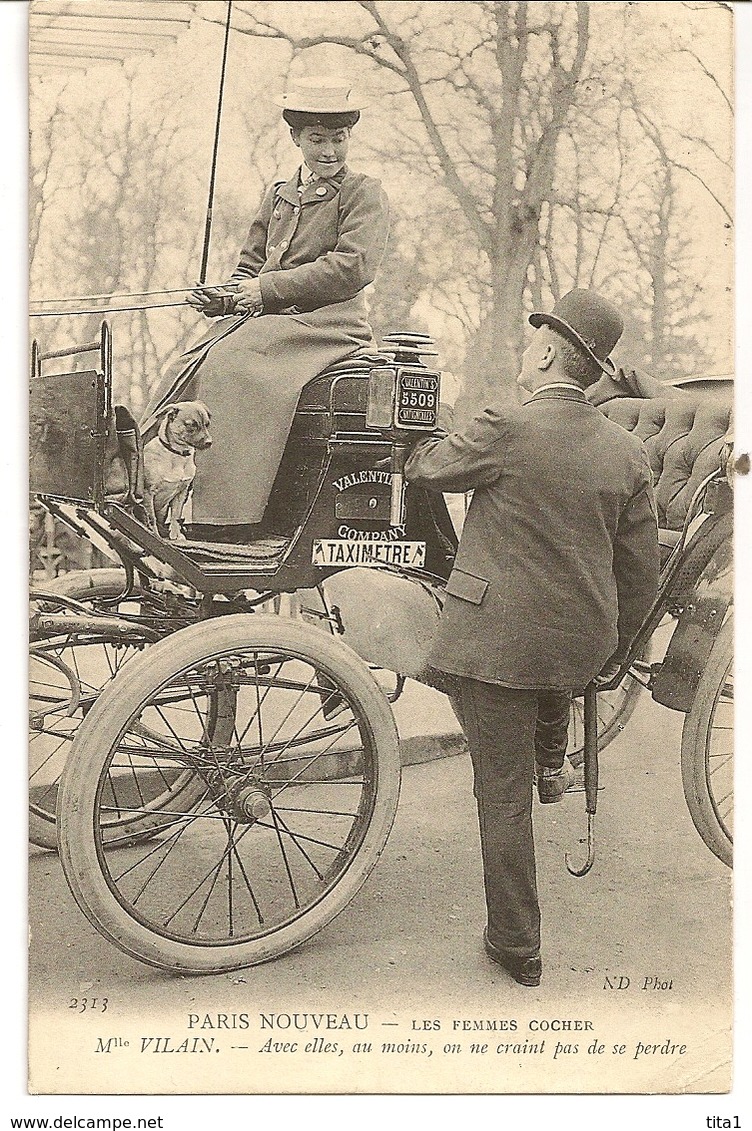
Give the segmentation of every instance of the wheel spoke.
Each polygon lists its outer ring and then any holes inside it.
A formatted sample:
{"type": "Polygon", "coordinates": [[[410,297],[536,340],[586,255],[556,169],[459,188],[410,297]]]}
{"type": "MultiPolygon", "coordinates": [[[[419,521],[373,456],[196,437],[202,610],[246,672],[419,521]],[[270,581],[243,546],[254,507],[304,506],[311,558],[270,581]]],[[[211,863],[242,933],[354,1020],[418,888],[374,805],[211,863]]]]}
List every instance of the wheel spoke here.
{"type": "MultiPolygon", "coordinates": [[[[312,779],[306,778],[302,784],[307,785],[348,786],[361,787],[366,784],[364,779],[347,780],[338,778],[336,779],[312,779]]],[[[284,785],[291,784],[291,779],[279,778],[281,779],[273,779],[266,776],[265,780],[268,785],[273,785],[277,784],[284,785]]],[[[281,789],[275,797],[275,803],[276,797],[282,792],[281,789]]]]}
{"type": "MultiPolygon", "coordinates": [[[[202,818],[204,813],[194,813],[181,816],[180,820],[184,822],[180,828],[172,831],[166,839],[159,842],[147,851],[145,856],[131,864],[121,872],[112,877],[115,882],[119,882],[121,880],[162,848],[174,838],[181,836],[184,831],[194,822],[202,818]]],[[[107,841],[111,847],[112,842],[107,841]]],[[[213,800],[209,803],[213,806],[213,800]]]]}
{"type": "MultiPolygon", "coordinates": [[[[134,785],[142,806],[146,804],[145,798],[141,786],[132,758],[129,756],[129,766],[134,785]]],[[[163,784],[167,786],[167,782],[162,773],[160,768],[156,766],[156,771],[162,778],[163,784]]]]}
{"type": "MultiPolygon", "coordinates": [[[[229,822],[225,821],[225,826],[228,839],[228,849],[212,871],[213,873],[206,895],[193,924],[192,933],[197,934],[202,919],[216,886],[223,865],[226,859],[229,862],[232,858],[233,835],[229,822]]],[[[165,925],[169,925],[172,917],[165,920],[165,925]]]]}
{"type": "Polygon", "coordinates": [[[283,806],[275,805],[275,809],[279,815],[280,812],[293,812],[347,817],[354,818],[358,816],[358,812],[341,811],[328,809],[317,809],[288,806],[283,806]]]}
{"type": "Polygon", "coordinates": [[[67,739],[67,735],[54,749],[41,760],[29,774],[29,782],[46,767],[58,751],[63,748],[67,739]]]}
{"type": "MultiPolygon", "coordinates": [[[[300,904],[293,879],[281,834],[280,823],[273,809],[272,812],[273,827],[276,833],[280,849],[296,909],[300,909],[300,904]]],[[[261,827],[271,827],[259,821],[259,823],[261,827]]]]}
{"type": "Polygon", "coordinates": [[[43,788],[41,793],[37,793],[30,803],[30,807],[33,811],[38,812],[44,809],[43,803],[47,801],[48,798],[53,797],[56,801],[57,795],[58,782],[57,780],[43,788]]]}
{"type": "MultiPolygon", "coordinates": [[[[250,718],[248,723],[242,733],[238,738],[238,746],[242,746],[242,742],[256,718],[258,718],[259,740],[259,745],[262,749],[261,756],[263,758],[263,748],[264,744],[261,723],[261,709],[266,698],[274,685],[273,680],[270,680],[262,696],[260,693],[260,686],[257,669],[255,675],[254,686],[256,701],[256,707],[250,718]]],[[[284,658],[278,664],[275,677],[278,677],[286,661],[284,658]]]]}
{"type": "MultiPolygon", "coordinates": [[[[314,669],[307,685],[301,691],[297,698],[293,703],[269,739],[269,743],[273,742],[286,722],[290,717],[306,693],[310,688],[316,678],[316,672],[314,669]]],[[[262,749],[260,757],[264,756],[265,750],[262,749]]]]}
{"type": "MultiPolygon", "coordinates": [[[[336,852],[341,852],[342,845],[335,845],[317,838],[312,837],[298,832],[294,833],[286,829],[285,832],[293,839],[299,839],[310,843],[314,843],[332,850],[336,852]]],[[[271,828],[273,827],[259,820],[258,825],[263,828],[271,828]]],[[[274,827],[279,831],[278,823],[275,819],[274,827]]],[[[273,817],[276,810],[272,810],[273,817]]]]}
{"type": "MultiPolygon", "coordinates": [[[[269,760],[268,765],[284,761],[294,761],[299,759],[282,759],[281,755],[293,745],[297,745],[297,741],[302,732],[318,715],[323,713],[327,704],[333,697],[337,697],[337,693],[334,692],[327,696],[327,699],[321,702],[318,708],[314,713],[299,729],[292,737],[289,741],[284,744],[280,751],[280,754],[269,760]]],[[[338,737],[347,732],[353,724],[350,724],[346,727],[335,728],[335,736],[338,737]]]]}
{"type": "Polygon", "coordinates": [[[202,713],[196,700],[195,693],[186,679],[185,683],[190,695],[192,705],[202,730],[202,735],[201,742],[208,743],[210,740],[207,729],[205,717],[202,713]]]}
{"type": "MultiPolygon", "coordinates": [[[[319,760],[326,755],[334,744],[333,742],[321,752],[315,755],[310,761],[309,765],[306,766],[291,778],[279,789],[275,795],[275,801],[277,796],[290,786],[297,782],[313,763],[319,760]]],[[[346,729],[344,733],[346,733],[356,725],[356,720],[353,720],[346,729]]]]}
{"type": "MultiPolygon", "coordinates": [[[[234,937],[233,902],[233,889],[232,868],[234,855],[231,844],[231,850],[227,861],[228,869],[227,887],[228,905],[228,934],[230,938],[234,937]]],[[[231,839],[232,833],[228,828],[228,835],[231,839]]]]}
{"type": "Polygon", "coordinates": [[[248,878],[245,868],[239,855],[235,844],[233,844],[232,851],[237,863],[239,869],[243,877],[244,881],[252,902],[258,919],[259,925],[263,925],[264,921],[261,911],[249,879],[248,878]]]}
{"type": "Polygon", "coordinates": [[[155,861],[154,866],[132,899],[133,906],[136,906],[154,877],[177,845],[187,826],[185,824],[165,841],[162,841],[153,852],[149,852],[147,858],[155,854],[158,850],[167,846],[166,851],[161,859],[155,861]]]}
{"type": "MultiPolygon", "coordinates": [[[[133,754],[144,760],[143,769],[147,771],[155,770],[159,759],[163,758],[168,768],[194,769],[198,771],[203,768],[215,768],[216,764],[215,760],[206,757],[192,756],[187,755],[180,757],[171,751],[151,750],[147,748],[129,747],[118,746],[116,753],[123,754],[126,758],[133,754]]],[[[128,763],[112,762],[111,769],[129,769],[128,763]]]]}
{"type": "Polygon", "coordinates": [[[169,730],[182,752],[186,755],[190,756],[191,752],[185,746],[170,723],[165,716],[161,706],[156,705],[157,712],[169,730]]]}
{"type": "MultiPolygon", "coordinates": [[[[319,636],[313,630],[280,622],[281,644],[262,643],[201,653],[198,633],[182,667],[159,642],[155,669],[141,663],[137,671],[154,677],[153,691],[136,691],[129,701],[127,680],[114,704],[127,704],[115,718],[98,709],[95,722],[108,734],[97,772],[95,835],[97,873],[127,935],[129,922],[140,935],[207,956],[217,948],[221,963],[230,962],[232,948],[249,945],[268,958],[274,953],[274,935],[284,930],[285,950],[340,897],[336,889],[346,875],[358,876],[353,864],[366,843],[372,856],[376,840],[365,839],[385,777],[376,767],[378,731],[389,736],[391,765],[399,767],[392,724],[382,695],[374,683],[367,714],[348,681],[356,679],[346,662],[340,675],[335,660],[298,651],[298,633],[318,647],[319,636]]],[[[94,721],[85,734],[92,754],[97,745],[94,721]]],[[[238,618],[228,618],[230,634],[239,632],[238,618]]],[[[129,944],[129,953],[140,953],[140,943],[129,944]]],[[[107,930],[108,937],[124,937],[121,931],[107,930]]]]}
{"type": "Polygon", "coordinates": [[[275,822],[281,827],[281,831],[285,832],[292,840],[312,869],[315,873],[318,880],[323,881],[324,876],[299,841],[304,838],[294,836],[277,810],[275,810],[275,822]]]}
{"type": "Polygon", "coordinates": [[[247,834],[251,826],[246,826],[236,840],[231,840],[217,863],[208,870],[170,916],[164,922],[165,927],[172,922],[177,915],[199,891],[216,869],[220,869],[228,854],[247,834]]]}

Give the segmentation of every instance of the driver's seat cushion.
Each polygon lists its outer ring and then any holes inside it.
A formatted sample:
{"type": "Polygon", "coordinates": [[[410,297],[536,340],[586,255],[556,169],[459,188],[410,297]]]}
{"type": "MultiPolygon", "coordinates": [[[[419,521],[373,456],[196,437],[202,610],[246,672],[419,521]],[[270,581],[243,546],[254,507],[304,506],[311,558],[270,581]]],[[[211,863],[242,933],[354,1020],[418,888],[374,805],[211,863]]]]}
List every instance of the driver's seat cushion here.
{"type": "Polygon", "coordinates": [[[659,527],[667,531],[681,531],[694,492],[705,477],[719,467],[721,450],[731,426],[732,409],[730,405],[721,401],[696,400],[689,394],[662,399],[615,398],[601,405],[600,410],[612,420],[641,438],[646,446],[653,475],[659,527]]]}
{"type": "Polygon", "coordinates": [[[393,364],[393,358],[368,349],[361,349],[327,366],[318,376],[329,376],[369,370],[373,367],[393,364]]]}

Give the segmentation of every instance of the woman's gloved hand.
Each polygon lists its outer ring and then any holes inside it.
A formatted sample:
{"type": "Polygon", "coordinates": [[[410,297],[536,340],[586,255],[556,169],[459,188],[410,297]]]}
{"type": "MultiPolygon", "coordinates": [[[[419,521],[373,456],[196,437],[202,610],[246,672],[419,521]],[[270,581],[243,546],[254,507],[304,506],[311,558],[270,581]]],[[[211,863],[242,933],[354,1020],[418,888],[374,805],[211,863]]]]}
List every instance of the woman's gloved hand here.
{"type": "Polygon", "coordinates": [[[237,281],[233,285],[236,289],[236,308],[239,313],[253,314],[261,311],[263,303],[259,278],[246,278],[237,281]]]}
{"type": "Polygon", "coordinates": [[[236,313],[238,296],[233,286],[210,287],[198,285],[186,295],[186,301],[191,307],[209,318],[220,317],[236,313]]]}

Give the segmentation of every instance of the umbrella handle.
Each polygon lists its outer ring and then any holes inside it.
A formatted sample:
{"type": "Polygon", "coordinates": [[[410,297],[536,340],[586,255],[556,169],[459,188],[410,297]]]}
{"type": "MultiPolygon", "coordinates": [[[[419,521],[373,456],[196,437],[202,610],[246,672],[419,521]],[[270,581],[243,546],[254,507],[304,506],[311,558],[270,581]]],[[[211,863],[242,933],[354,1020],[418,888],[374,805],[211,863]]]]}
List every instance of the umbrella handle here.
{"type": "Polygon", "coordinates": [[[578,877],[583,877],[590,871],[593,865],[595,857],[594,822],[595,814],[587,813],[587,857],[585,862],[580,868],[576,868],[570,865],[569,853],[565,853],[565,862],[567,869],[571,875],[578,877]]]}

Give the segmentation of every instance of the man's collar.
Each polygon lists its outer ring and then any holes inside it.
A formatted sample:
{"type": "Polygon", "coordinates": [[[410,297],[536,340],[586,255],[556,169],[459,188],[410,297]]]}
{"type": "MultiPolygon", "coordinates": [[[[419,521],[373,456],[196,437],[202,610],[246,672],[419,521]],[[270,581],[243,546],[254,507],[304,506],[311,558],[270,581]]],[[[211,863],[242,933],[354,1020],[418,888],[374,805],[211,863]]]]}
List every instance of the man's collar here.
{"type": "Polygon", "coordinates": [[[561,381],[549,383],[540,387],[523,403],[528,404],[541,400],[550,399],[561,399],[575,401],[581,403],[589,404],[584,392],[581,387],[573,383],[561,381]]]}
{"type": "Polygon", "coordinates": [[[536,389],[533,395],[552,389],[572,389],[580,393],[583,392],[582,388],[574,382],[562,381],[555,381],[543,385],[536,389]]]}

